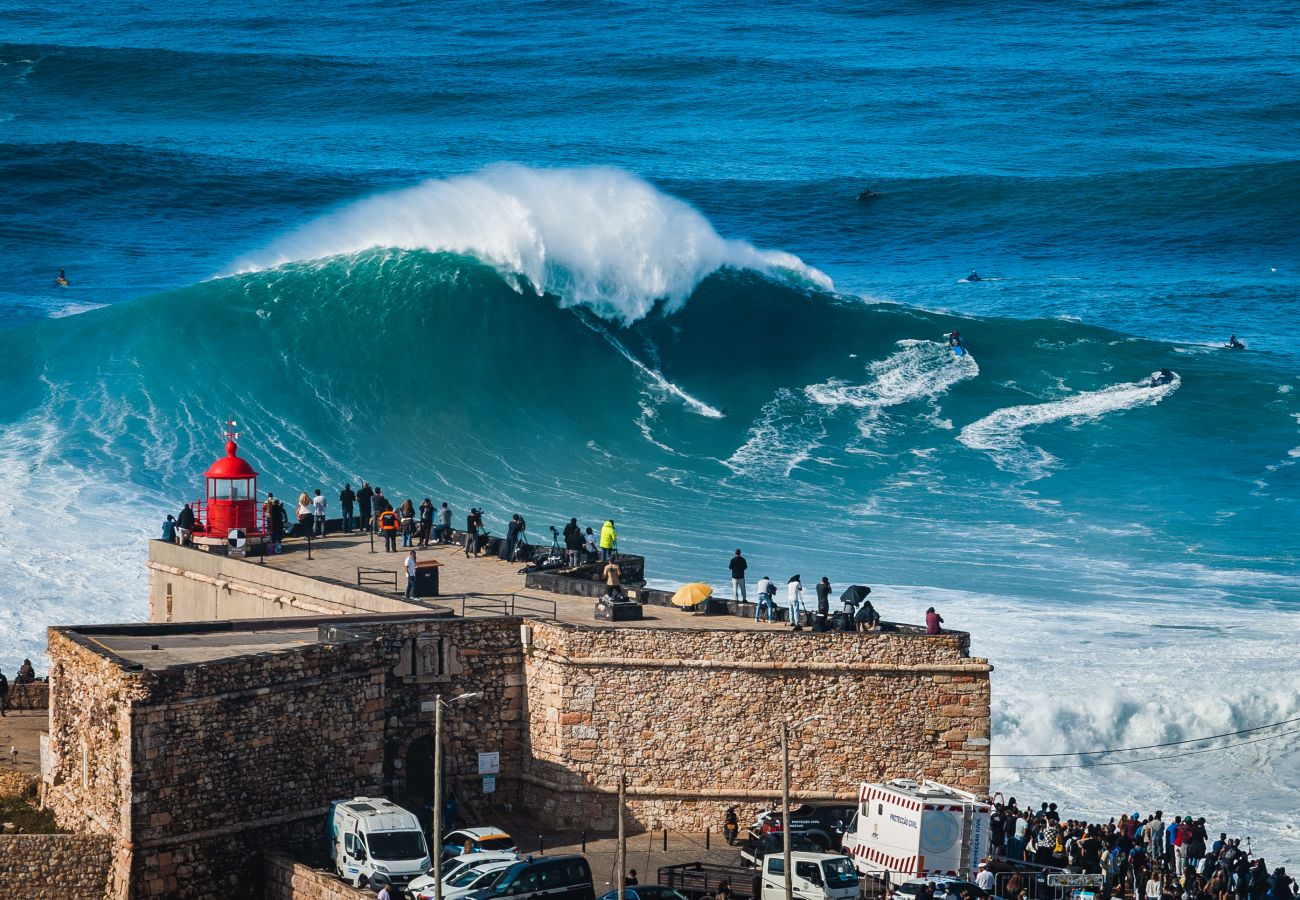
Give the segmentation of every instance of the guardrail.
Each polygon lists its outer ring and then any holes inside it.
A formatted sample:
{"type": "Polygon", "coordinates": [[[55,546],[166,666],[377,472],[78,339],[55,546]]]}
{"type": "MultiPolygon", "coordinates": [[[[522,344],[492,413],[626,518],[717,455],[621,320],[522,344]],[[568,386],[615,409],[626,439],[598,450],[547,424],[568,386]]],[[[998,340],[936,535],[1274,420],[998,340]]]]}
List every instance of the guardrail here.
{"type": "MultiPolygon", "coordinates": [[[[556,602],[548,599],[525,594],[486,594],[471,593],[459,595],[461,603],[460,614],[463,618],[471,613],[505,616],[518,616],[528,614],[554,619],[558,618],[556,602]]],[[[436,599],[452,599],[445,597],[436,599]]]]}
{"type": "Polygon", "coordinates": [[[398,589],[398,573],[392,570],[382,569],[371,567],[357,566],[357,586],[370,585],[377,585],[390,586],[395,593],[398,589]]]}

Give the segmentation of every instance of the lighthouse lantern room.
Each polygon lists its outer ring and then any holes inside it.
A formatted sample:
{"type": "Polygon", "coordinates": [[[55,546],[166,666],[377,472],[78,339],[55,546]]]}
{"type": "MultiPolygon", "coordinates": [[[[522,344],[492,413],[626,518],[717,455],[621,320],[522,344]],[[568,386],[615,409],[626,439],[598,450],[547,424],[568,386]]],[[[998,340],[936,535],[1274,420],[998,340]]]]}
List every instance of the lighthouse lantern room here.
{"type": "Polygon", "coordinates": [[[226,456],[215,461],[205,474],[206,484],[206,498],[196,504],[194,542],[205,546],[226,545],[232,538],[232,532],[242,530],[248,543],[259,543],[264,533],[258,501],[257,482],[258,474],[248,462],[238,456],[236,423],[233,419],[226,422],[226,456]]]}

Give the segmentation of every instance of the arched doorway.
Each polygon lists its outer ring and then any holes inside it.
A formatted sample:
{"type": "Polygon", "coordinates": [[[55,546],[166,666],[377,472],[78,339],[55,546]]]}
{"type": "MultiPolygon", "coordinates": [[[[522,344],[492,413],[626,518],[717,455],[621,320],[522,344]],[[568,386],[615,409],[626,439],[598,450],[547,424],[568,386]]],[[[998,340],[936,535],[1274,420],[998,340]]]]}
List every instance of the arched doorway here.
{"type": "Polygon", "coordinates": [[[427,831],[431,824],[431,801],[433,793],[434,769],[434,738],[426,735],[411,742],[407,747],[404,764],[405,773],[404,798],[407,808],[416,810],[427,831]]]}

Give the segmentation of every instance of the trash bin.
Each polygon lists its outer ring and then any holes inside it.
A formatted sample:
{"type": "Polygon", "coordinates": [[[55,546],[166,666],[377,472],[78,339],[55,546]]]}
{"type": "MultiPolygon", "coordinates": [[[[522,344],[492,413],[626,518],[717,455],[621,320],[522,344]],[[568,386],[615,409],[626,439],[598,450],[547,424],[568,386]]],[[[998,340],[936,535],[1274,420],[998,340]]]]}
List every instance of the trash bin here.
{"type": "Polygon", "coordinates": [[[435,560],[425,560],[416,562],[414,597],[434,597],[439,596],[440,587],[439,582],[439,569],[442,564],[435,560]]]}

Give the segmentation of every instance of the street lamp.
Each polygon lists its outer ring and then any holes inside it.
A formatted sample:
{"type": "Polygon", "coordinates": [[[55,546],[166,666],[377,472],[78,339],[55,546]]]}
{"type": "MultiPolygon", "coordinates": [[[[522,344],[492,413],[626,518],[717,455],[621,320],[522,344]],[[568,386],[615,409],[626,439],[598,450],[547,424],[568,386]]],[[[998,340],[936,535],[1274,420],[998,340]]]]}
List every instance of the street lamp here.
{"type": "Polygon", "coordinates": [[[443,710],[456,703],[480,697],[479,692],[466,692],[452,698],[448,701],[444,701],[441,694],[436,695],[435,702],[434,795],[433,800],[433,838],[435,846],[432,850],[436,900],[443,900],[442,875],[442,813],[443,807],[442,760],[442,732],[443,710]]]}
{"type": "Polygon", "coordinates": [[[789,735],[791,731],[796,731],[808,723],[822,719],[822,715],[812,715],[792,724],[783,721],[781,729],[782,779],[782,822],[784,869],[784,900],[793,900],[790,824],[790,788],[789,735]]]}

